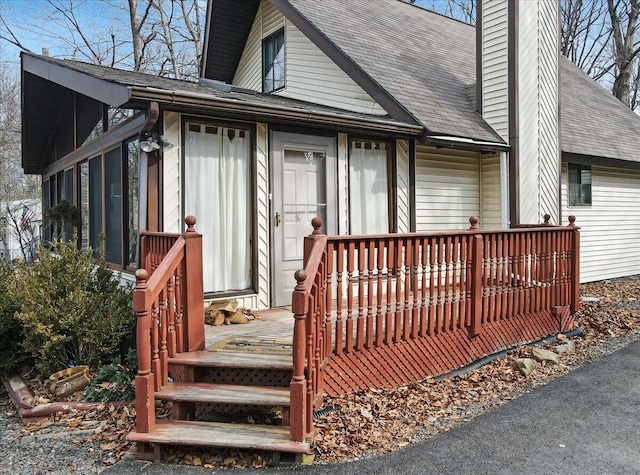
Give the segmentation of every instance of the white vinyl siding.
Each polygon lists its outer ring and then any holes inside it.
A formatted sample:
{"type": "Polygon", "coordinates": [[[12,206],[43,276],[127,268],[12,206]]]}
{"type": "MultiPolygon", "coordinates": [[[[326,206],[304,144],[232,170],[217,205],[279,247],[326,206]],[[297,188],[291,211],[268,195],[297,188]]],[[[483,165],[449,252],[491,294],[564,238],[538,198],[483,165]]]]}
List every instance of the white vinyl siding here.
{"type": "Polygon", "coordinates": [[[505,141],[509,141],[508,132],[508,75],[507,67],[508,63],[507,20],[507,0],[484,0],[482,4],[482,115],[487,122],[505,141]]]}
{"type": "Polygon", "coordinates": [[[469,216],[480,216],[480,159],[478,153],[436,149],[417,145],[416,152],[416,182],[415,187],[416,231],[460,230],[469,228],[469,216]]]}
{"type": "Polygon", "coordinates": [[[162,175],[163,190],[162,194],[163,226],[163,232],[180,233],[185,231],[186,226],[182,219],[181,204],[181,131],[181,115],[176,112],[164,112],[163,121],[163,125],[164,129],[163,134],[166,140],[175,146],[162,150],[162,175]]]}
{"type": "Polygon", "coordinates": [[[640,215],[637,211],[640,200],[640,171],[616,169],[592,166],[592,205],[568,206],[567,165],[563,163],[562,174],[562,206],[563,224],[567,224],[569,215],[576,215],[576,225],[580,227],[581,243],[581,283],[636,274],[640,274],[640,215]]]}
{"type": "Polygon", "coordinates": [[[500,164],[500,155],[492,157],[483,157],[481,160],[481,195],[482,207],[480,219],[483,229],[500,229],[502,226],[502,214],[500,164]]]}
{"type": "Polygon", "coordinates": [[[299,30],[282,16],[280,12],[267,0],[263,0],[255,19],[233,80],[233,84],[240,87],[262,91],[262,39],[284,26],[285,30],[285,87],[274,94],[356,112],[385,115],[386,111],[381,107],[358,85],[299,30]]]}

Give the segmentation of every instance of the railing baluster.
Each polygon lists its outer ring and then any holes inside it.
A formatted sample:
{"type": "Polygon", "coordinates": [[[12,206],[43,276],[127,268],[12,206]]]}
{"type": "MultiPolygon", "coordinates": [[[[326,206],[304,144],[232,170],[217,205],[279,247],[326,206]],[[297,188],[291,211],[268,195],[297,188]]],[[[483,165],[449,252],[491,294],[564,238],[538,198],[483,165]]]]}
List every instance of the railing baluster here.
{"type": "Polygon", "coordinates": [[[356,350],[362,350],[364,337],[364,328],[365,324],[364,317],[365,299],[364,295],[365,289],[365,275],[366,271],[365,264],[365,243],[362,239],[358,244],[357,250],[358,256],[358,263],[357,267],[358,277],[358,304],[356,338],[356,350]]]}
{"type": "Polygon", "coordinates": [[[175,270],[167,282],[168,320],[168,325],[167,329],[168,337],[168,357],[174,357],[176,353],[176,341],[175,320],[176,312],[175,289],[175,270]]]}
{"type": "Polygon", "coordinates": [[[421,291],[420,295],[421,299],[420,308],[420,334],[423,338],[428,332],[427,309],[427,276],[428,268],[429,246],[429,241],[426,237],[421,240],[421,291]]]}
{"type": "Polygon", "coordinates": [[[343,299],[343,280],[345,247],[343,242],[339,242],[337,246],[336,263],[336,272],[337,276],[336,281],[336,328],[335,332],[336,336],[335,349],[335,354],[338,355],[342,354],[344,345],[343,340],[343,335],[344,335],[342,315],[343,299]]]}
{"type": "Polygon", "coordinates": [[[387,273],[386,277],[387,283],[386,297],[385,314],[385,344],[392,344],[393,312],[395,306],[392,300],[393,295],[392,286],[394,270],[394,260],[395,242],[393,239],[389,239],[387,245],[387,273]]]}
{"type": "Polygon", "coordinates": [[[327,246],[327,252],[325,257],[327,265],[326,264],[325,283],[325,295],[326,297],[324,301],[325,311],[325,357],[332,353],[333,344],[332,321],[332,280],[335,255],[335,243],[331,242],[327,246]]]}
{"type": "Polygon", "coordinates": [[[384,335],[383,322],[383,280],[384,282],[383,274],[383,270],[385,266],[384,255],[385,248],[383,240],[376,240],[377,258],[377,297],[376,304],[377,302],[376,311],[376,346],[380,346],[382,343],[384,335]]]}
{"type": "Polygon", "coordinates": [[[159,354],[159,330],[160,320],[159,318],[160,310],[157,297],[153,303],[151,312],[152,318],[151,339],[152,363],[151,365],[154,376],[154,390],[159,391],[162,385],[161,382],[161,364],[159,354]]]}
{"type": "Polygon", "coordinates": [[[420,330],[420,311],[418,301],[419,303],[419,282],[420,260],[420,238],[414,238],[412,242],[413,256],[411,270],[411,275],[412,279],[411,284],[411,288],[413,299],[412,298],[411,319],[412,325],[411,338],[415,339],[418,337],[420,330]]]}
{"type": "Polygon", "coordinates": [[[374,335],[374,313],[373,308],[375,288],[374,276],[375,264],[375,242],[372,240],[368,240],[366,244],[367,248],[367,255],[368,259],[367,266],[367,304],[366,327],[366,347],[369,349],[373,347],[374,335]]]}
{"type": "Polygon", "coordinates": [[[436,308],[437,300],[435,296],[436,289],[435,288],[436,262],[437,247],[436,238],[429,238],[429,296],[428,331],[430,335],[436,332],[437,327],[436,324],[436,308]]]}
{"type": "Polygon", "coordinates": [[[402,262],[402,255],[404,248],[402,239],[395,238],[396,243],[397,243],[395,251],[394,264],[396,284],[394,318],[394,342],[400,342],[402,335],[402,281],[403,277],[402,262]]]}
{"type": "Polygon", "coordinates": [[[158,322],[160,334],[159,354],[160,364],[160,375],[161,379],[160,384],[162,386],[166,384],[168,376],[168,358],[167,337],[168,317],[167,313],[168,305],[166,287],[160,292],[159,299],[159,315],[158,322]]]}
{"type": "Polygon", "coordinates": [[[350,241],[347,246],[347,310],[346,333],[346,344],[345,351],[348,352],[352,351],[353,347],[354,332],[353,313],[353,295],[354,291],[353,286],[354,261],[355,245],[354,241],[350,241]]]}
{"type": "Polygon", "coordinates": [[[410,320],[410,312],[409,305],[411,288],[410,281],[411,281],[410,277],[412,254],[412,240],[408,238],[404,240],[404,259],[403,265],[404,269],[403,282],[404,291],[403,314],[403,322],[402,337],[404,340],[408,340],[410,336],[411,325],[410,320]]]}

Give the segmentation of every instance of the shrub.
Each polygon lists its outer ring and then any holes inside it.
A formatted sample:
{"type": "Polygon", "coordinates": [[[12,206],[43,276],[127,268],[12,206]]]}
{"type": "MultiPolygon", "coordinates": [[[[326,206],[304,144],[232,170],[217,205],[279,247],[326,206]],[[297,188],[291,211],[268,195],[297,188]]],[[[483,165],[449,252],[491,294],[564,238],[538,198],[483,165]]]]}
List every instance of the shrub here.
{"type": "Polygon", "coordinates": [[[31,364],[31,359],[29,353],[23,348],[25,338],[23,324],[15,315],[19,308],[17,297],[9,290],[9,283],[15,278],[14,271],[8,264],[0,263],[0,377],[9,377],[18,372],[27,365],[31,364]]]}
{"type": "Polygon", "coordinates": [[[86,401],[106,402],[119,401],[129,401],[135,399],[135,393],[134,380],[137,373],[137,357],[136,352],[130,349],[126,356],[124,363],[120,365],[119,358],[114,358],[110,364],[100,367],[98,375],[85,390],[82,398],[86,401]]]}
{"type": "Polygon", "coordinates": [[[67,367],[70,361],[96,368],[119,354],[120,345],[134,332],[135,318],[131,305],[131,288],[122,287],[117,276],[105,264],[92,260],[92,251],[83,252],[76,249],[74,242],[59,242],[54,244],[56,254],[41,250],[39,259],[31,266],[18,266],[14,283],[14,292],[21,306],[16,316],[24,325],[25,340],[24,347],[34,357],[37,369],[45,375],[67,367]]]}

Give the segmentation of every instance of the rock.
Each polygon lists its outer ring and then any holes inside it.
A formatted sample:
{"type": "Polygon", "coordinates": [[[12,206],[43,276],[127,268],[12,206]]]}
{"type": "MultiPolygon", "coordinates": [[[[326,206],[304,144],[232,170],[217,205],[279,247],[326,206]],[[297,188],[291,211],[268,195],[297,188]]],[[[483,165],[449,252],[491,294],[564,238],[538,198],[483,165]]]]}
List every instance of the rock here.
{"type": "Polygon", "coordinates": [[[575,344],[573,341],[567,340],[562,344],[555,347],[556,352],[559,354],[570,353],[574,351],[575,349],[575,344]]]}
{"type": "Polygon", "coordinates": [[[529,376],[533,371],[535,367],[535,361],[530,358],[519,358],[514,360],[514,368],[518,371],[525,376],[529,376]]]}
{"type": "Polygon", "coordinates": [[[237,311],[229,316],[228,319],[230,323],[237,324],[244,324],[249,323],[249,321],[247,317],[241,312],[237,311]]]}
{"type": "Polygon", "coordinates": [[[551,351],[545,349],[539,348],[534,348],[532,351],[532,356],[536,361],[543,362],[547,361],[553,364],[558,364],[560,361],[560,355],[551,351]]]}
{"type": "Polygon", "coordinates": [[[562,334],[558,334],[557,337],[558,340],[563,341],[567,340],[567,339],[566,335],[562,334]]]}
{"type": "Polygon", "coordinates": [[[597,303],[601,300],[599,298],[595,297],[581,297],[581,301],[586,302],[593,303],[597,303]]]}

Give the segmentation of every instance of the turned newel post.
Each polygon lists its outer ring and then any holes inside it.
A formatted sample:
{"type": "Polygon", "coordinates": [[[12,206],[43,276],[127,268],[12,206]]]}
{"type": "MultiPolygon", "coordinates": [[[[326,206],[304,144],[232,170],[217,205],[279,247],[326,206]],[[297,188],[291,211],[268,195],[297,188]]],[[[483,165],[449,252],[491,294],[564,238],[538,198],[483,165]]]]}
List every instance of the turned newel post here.
{"type": "Polygon", "coordinates": [[[318,217],[314,217],[311,222],[313,229],[311,235],[305,237],[304,244],[304,253],[303,266],[306,267],[312,249],[314,244],[315,239],[324,235],[321,230],[323,223],[322,219],[318,217]]]}
{"type": "Polygon", "coordinates": [[[154,429],[155,421],[155,413],[153,376],[151,372],[151,319],[150,304],[147,300],[147,282],[149,275],[146,269],[138,269],[136,273],[136,286],[133,292],[133,309],[137,317],[136,343],[138,363],[139,367],[135,382],[136,404],[136,432],[148,432],[154,429]]]}
{"type": "Polygon", "coordinates": [[[204,349],[205,342],[204,333],[204,302],[203,279],[202,236],[195,231],[196,220],[195,216],[186,216],[185,221],[187,228],[183,236],[185,240],[185,250],[183,276],[184,305],[183,328],[185,351],[192,351],[204,349]]]}
{"type": "MultiPolygon", "coordinates": [[[[482,321],[482,250],[483,239],[481,234],[474,234],[469,241],[470,272],[468,274],[470,280],[468,284],[470,288],[470,308],[471,320],[469,329],[469,337],[476,337],[481,333],[482,321]]],[[[469,218],[470,227],[468,231],[478,231],[478,217],[473,216],[469,218]]]]}
{"type": "Polygon", "coordinates": [[[305,361],[306,337],[306,327],[305,327],[308,305],[306,284],[307,274],[304,270],[299,270],[294,274],[297,284],[294,290],[292,298],[292,309],[294,316],[293,349],[293,376],[290,385],[290,434],[293,441],[303,441],[306,435],[307,419],[306,394],[306,383],[304,371],[305,361]]]}
{"type": "Polygon", "coordinates": [[[572,237],[572,250],[571,273],[572,296],[571,303],[571,312],[573,313],[579,310],[580,302],[580,236],[579,229],[575,223],[577,217],[571,214],[568,218],[569,222],[569,227],[573,230],[572,237]]]}
{"type": "Polygon", "coordinates": [[[543,217],[544,221],[543,224],[548,226],[549,224],[550,226],[550,220],[551,218],[550,214],[545,214],[543,217]]]}
{"type": "Polygon", "coordinates": [[[478,217],[474,216],[471,216],[469,219],[470,226],[469,230],[478,230],[478,224],[479,220],[478,217]]]}

